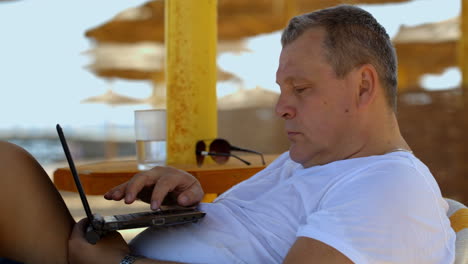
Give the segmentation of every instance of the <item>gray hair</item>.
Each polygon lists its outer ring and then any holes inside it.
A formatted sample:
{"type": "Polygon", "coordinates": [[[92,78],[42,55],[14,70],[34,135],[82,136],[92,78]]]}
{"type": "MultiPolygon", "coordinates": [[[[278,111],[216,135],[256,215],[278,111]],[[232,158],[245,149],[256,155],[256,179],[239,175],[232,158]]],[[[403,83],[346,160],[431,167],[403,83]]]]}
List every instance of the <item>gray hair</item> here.
{"type": "Polygon", "coordinates": [[[360,8],[349,5],[340,5],[335,7],[324,9],[301,15],[292,18],[282,34],[281,41],[283,47],[287,45],[295,40],[308,29],[316,27],[323,27],[327,33],[323,44],[326,58],[334,70],[338,78],[342,78],[354,68],[366,64],[370,64],[374,66],[385,90],[387,102],[392,109],[396,111],[397,104],[396,100],[397,94],[397,61],[395,51],[390,39],[386,31],[376,20],[371,14],[360,8]]]}

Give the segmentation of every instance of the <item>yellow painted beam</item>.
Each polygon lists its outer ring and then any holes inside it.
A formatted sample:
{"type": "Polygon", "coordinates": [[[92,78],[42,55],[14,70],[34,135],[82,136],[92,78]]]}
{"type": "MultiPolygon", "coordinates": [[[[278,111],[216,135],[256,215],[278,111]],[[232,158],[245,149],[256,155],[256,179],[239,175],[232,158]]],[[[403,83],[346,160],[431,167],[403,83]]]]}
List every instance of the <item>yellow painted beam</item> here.
{"type": "Polygon", "coordinates": [[[403,67],[403,65],[398,65],[398,92],[402,92],[403,91],[410,86],[410,75],[407,68],[403,67]]]}
{"type": "Polygon", "coordinates": [[[165,27],[167,102],[167,165],[182,164],[195,164],[195,141],[202,139],[215,138],[217,134],[216,78],[217,13],[217,0],[212,0],[171,0],[165,2],[165,27]]]}

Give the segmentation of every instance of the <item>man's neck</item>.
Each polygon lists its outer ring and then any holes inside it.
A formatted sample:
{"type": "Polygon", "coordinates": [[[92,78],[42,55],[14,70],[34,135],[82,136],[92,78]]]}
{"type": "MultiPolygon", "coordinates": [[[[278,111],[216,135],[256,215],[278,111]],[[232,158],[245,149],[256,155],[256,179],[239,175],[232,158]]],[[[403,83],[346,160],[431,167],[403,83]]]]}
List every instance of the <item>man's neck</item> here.
{"type": "Polygon", "coordinates": [[[379,116],[377,115],[373,116],[374,120],[378,117],[379,122],[370,122],[366,129],[368,130],[367,134],[360,151],[355,156],[362,156],[381,155],[397,150],[395,149],[411,151],[409,146],[401,134],[398,123],[397,119],[393,111],[390,113],[384,112],[379,116]]]}

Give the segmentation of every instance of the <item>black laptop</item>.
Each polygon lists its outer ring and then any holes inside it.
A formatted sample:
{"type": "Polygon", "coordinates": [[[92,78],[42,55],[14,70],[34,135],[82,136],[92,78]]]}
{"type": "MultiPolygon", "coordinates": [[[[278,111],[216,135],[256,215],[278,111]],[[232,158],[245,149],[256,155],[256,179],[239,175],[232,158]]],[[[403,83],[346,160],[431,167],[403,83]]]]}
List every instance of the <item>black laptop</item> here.
{"type": "Polygon", "coordinates": [[[89,224],[86,230],[86,238],[88,242],[94,244],[103,236],[108,232],[118,230],[146,227],[153,226],[164,227],[176,225],[196,222],[205,216],[205,213],[198,210],[194,207],[168,206],[161,206],[161,210],[157,211],[151,211],[136,213],[122,215],[102,216],[98,214],[92,214],[90,207],[87,200],[65,138],[63,131],[59,124],[57,124],[56,128],[68,162],[71,171],[88,219],[89,224]]]}

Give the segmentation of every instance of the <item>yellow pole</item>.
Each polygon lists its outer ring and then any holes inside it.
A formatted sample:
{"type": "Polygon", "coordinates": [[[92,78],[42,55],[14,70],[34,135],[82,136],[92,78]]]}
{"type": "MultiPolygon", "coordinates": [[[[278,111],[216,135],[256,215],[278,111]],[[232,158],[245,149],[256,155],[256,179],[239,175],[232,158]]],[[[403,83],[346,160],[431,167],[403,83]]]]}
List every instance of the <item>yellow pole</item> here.
{"type": "Polygon", "coordinates": [[[167,85],[167,165],[182,164],[195,164],[195,144],[198,139],[216,138],[217,134],[216,78],[217,13],[217,0],[170,0],[165,2],[166,81],[167,85]]]}
{"type": "MultiPolygon", "coordinates": [[[[468,4],[468,0],[461,0],[460,28],[460,37],[458,43],[459,47],[458,48],[459,56],[458,54],[459,65],[462,75],[462,89],[465,98],[468,99],[468,41],[468,4]]],[[[464,103],[467,103],[468,101],[466,99],[464,103]]]]}

